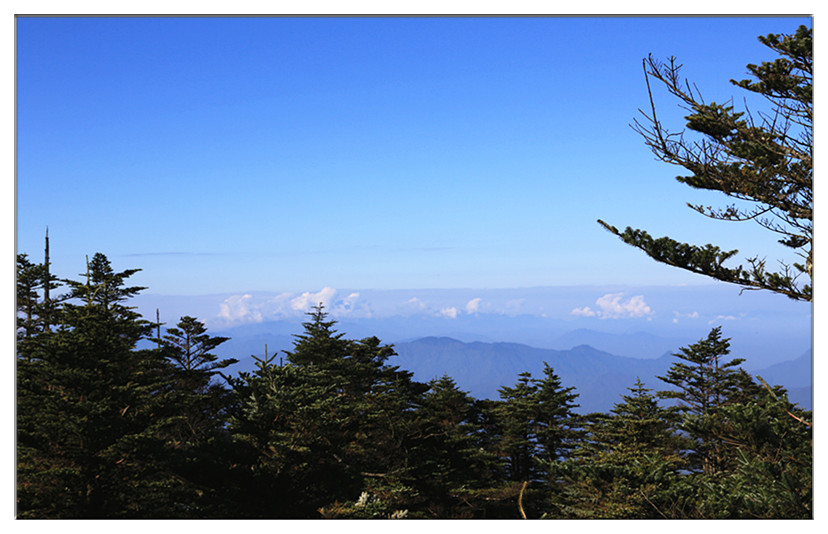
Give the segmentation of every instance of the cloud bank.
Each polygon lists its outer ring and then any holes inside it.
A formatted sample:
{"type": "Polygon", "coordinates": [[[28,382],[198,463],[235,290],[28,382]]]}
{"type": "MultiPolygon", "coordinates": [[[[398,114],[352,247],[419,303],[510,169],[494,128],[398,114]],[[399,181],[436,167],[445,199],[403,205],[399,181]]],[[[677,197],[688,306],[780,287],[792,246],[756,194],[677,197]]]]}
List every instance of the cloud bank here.
{"type": "Polygon", "coordinates": [[[640,318],[649,316],[653,314],[652,310],[646,303],[642,295],[634,296],[625,301],[623,299],[625,293],[608,293],[596,300],[596,310],[588,306],[573,309],[570,314],[583,317],[595,317],[604,319],[640,318]]]}
{"type": "Polygon", "coordinates": [[[466,313],[471,314],[478,313],[482,299],[482,298],[478,297],[471,300],[467,303],[465,307],[466,313]]]}
{"type": "Polygon", "coordinates": [[[336,317],[351,317],[368,318],[372,317],[372,311],[369,305],[362,300],[359,292],[352,292],[339,299],[337,289],[325,287],[317,292],[305,292],[298,295],[291,293],[284,293],[274,296],[254,295],[250,294],[232,295],[219,303],[219,311],[213,322],[221,326],[231,326],[247,323],[254,323],[300,317],[311,310],[315,306],[321,304],[328,313],[336,317]]]}
{"type": "Polygon", "coordinates": [[[322,304],[326,309],[330,309],[337,292],[334,288],[326,287],[316,293],[306,292],[291,300],[291,308],[297,311],[308,312],[312,307],[322,304]]]}

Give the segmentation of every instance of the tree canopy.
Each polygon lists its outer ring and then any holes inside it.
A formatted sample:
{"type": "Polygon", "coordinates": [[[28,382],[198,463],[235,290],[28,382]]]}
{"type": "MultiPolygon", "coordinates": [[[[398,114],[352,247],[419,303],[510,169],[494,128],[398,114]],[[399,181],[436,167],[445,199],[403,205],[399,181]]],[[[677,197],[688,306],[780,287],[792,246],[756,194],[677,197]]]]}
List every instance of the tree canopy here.
{"type": "Polygon", "coordinates": [[[766,257],[748,257],[745,265],[726,267],[725,263],[737,254],[739,250],[724,250],[712,244],[701,246],[683,243],[669,237],[655,238],[645,231],[628,227],[623,231],[599,219],[598,223],[628,244],[640,249],[657,261],[745,288],[770,290],[797,300],[811,301],[813,210],[813,78],[812,29],[801,25],[793,35],[769,35],[758,39],[781,57],[773,61],[746,65],[754,79],[730,80],[735,86],[764,97],[771,109],[765,112],[736,111],[732,103],[706,102],[697,88],[679,75],[682,67],[672,56],[665,64],[650,56],[643,62],[650,99],[650,111],[642,111],[643,118],[635,121],[633,126],[659,160],[685,168],[691,174],[677,177],[678,181],[694,188],[721,192],[735,201],[723,208],[689,204],[690,208],[708,217],[723,221],[753,221],[779,236],[778,242],[801,258],[791,264],[779,259],[779,270],[768,265],[766,257]],[[686,131],[670,131],[658,118],[650,84],[651,79],[659,82],[690,112],[686,117],[686,131]]]}
{"type": "Polygon", "coordinates": [[[519,372],[514,386],[501,388],[499,400],[473,399],[447,375],[421,384],[408,372],[389,363],[396,352],[375,337],[348,340],[321,306],[313,308],[284,365],[272,355],[254,358],[255,370],[226,376],[233,361],[212,354],[227,338],[210,335],[202,321],[187,315],[160,337],[160,326],[142,318],[128,302],[141,288],[126,285],[135,269],[116,272],[104,254],[95,254],[82,281],[64,281],[70,292],[44,305],[46,284],[55,289],[44,268],[20,256],[18,265],[17,446],[17,515],[22,518],[656,518],[810,517],[812,513],[812,454],[810,414],[789,402],[782,387],[762,387],[740,368],[741,359],[726,360],[730,346],[717,327],[704,339],[681,350],[662,380],[671,388],[653,395],[639,381],[608,414],[576,414],[578,393],[547,364],[540,378],[519,372]],[[50,329],[43,320],[44,309],[53,321],[50,329]],[[679,404],[661,407],[659,397],[679,404]]]}

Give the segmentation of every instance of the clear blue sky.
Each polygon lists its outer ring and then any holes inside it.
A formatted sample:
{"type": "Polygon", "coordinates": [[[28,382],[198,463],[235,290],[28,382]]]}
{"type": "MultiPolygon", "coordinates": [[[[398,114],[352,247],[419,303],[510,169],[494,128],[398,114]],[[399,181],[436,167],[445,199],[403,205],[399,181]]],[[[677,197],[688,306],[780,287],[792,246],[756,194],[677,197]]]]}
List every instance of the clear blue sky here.
{"type": "MultiPolygon", "coordinates": [[[[160,294],[199,294],[242,291],[308,291],[325,287],[367,289],[472,287],[485,288],[594,284],[704,284],[710,280],[659,265],[597,226],[596,219],[693,242],[740,249],[740,257],[782,254],[773,236],[752,224],[732,225],[705,219],[684,206],[689,201],[724,206],[727,198],[694,192],[673,179],[681,170],[656,161],[629,125],[648,101],[640,60],[651,53],[662,59],[675,54],[708,100],[742,102],[744,93],[727,82],[745,77],[745,66],[775,57],[755,37],[771,33],[791,33],[808,18],[250,18],[17,18],[17,249],[41,260],[45,227],[49,227],[55,272],[72,278],[83,270],[84,255],[100,251],[108,255],[116,269],[143,268],[135,281],[160,294]]],[[[661,116],[673,129],[683,126],[677,103],[660,90],[657,95],[661,116]]]]}

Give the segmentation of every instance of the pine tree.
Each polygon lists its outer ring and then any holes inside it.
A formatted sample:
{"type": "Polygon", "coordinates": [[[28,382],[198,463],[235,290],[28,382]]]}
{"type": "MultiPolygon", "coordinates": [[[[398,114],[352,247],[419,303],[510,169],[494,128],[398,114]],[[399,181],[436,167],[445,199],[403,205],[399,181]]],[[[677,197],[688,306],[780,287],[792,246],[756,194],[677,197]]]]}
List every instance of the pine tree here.
{"type": "Polygon", "coordinates": [[[663,397],[680,401],[677,408],[683,415],[678,428],[693,442],[688,448],[689,474],[684,477],[683,484],[690,487],[695,495],[692,504],[683,509],[685,517],[719,518],[809,518],[812,513],[812,451],[810,414],[789,403],[784,388],[758,385],[743,369],[737,367],[745,360],[733,359],[725,363],[724,358],[729,354],[729,340],[721,338],[721,328],[714,328],[706,338],[681,350],[677,356],[684,361],[675,363],[663,380],[677,389],[659,393],[663,397]]]}
{"type": "Polygon", "coordinates": [[[221,370],[239,361],[234,358],[220,359],[210,352],[230,338],[209,335],[203,323],[190,316],[183,316],[175,328],[168,328],[163,338],[157,339],[163,354],[176,370],[177,389],[181,395],[181,431],[178,436],[181,441],[198,441],[208,437],[218,428],[224,424],[221,414],[227,401],[226,396],[228,391],[213,378],[221,370]]]}
{"type": "Polygon", "coordinates": [[[50,273],[49,261],[48,232],[47,230],[45,263],[39,264],[32,263],[26,254],[18,254],[16,260],[16,267],[17,355],[31,361],[38,347],[35,337],[38,333],[50,331],[57,299],[53,299],[50,295],[50,291],[61,287],[56,278],[50,273]]]}
{"type": "Polygon", "coordinates": [[[574,403],[578,396],[572,387],[564,388],[553,369],[544,362],[544,378],[534,380],[530,373],[521,373],[515,387],[501,387],[500,392],[501,401],[497,407],[500,430],[500,445],[508,457],[509,479],[527,481],[543,479],[545,472],[543,466],[564,459],[580,437],[579,419],[573,410],[579,406],[574,403]]]}
{"type": "Polygon", "coordinates": [[[574,387],[563,387],[560,378],[549,365],[544,362],[544,377],[536,381],[538,388],[536,395],[538,410],[535,434],[542,451],[540,456],[541,462],[552,463],[566,459],[570,452],[582,437],[580,417],[573,411],[580,406],[574,403],[578,396],[574,387]]]}
{"type": "Polygon", "coordinates": [[[524,372],[518,375],[518,380],[513,387],[505,386],[499,389],[500,401],[495,407],[499,434],[499,447],[507,462],[507,479],[520,482],[528,481],[538,478],[535,462],[538,452],[538,446],[535,432],[535,423],[537,412],[536,394],[538,389],[530,373],[524,372]]]}
{"type": "MultiPolygon", "coordinates": [[[[222,380],[217,379],[222,370],[239,361],[234,358],[220,359],[210,352],[229,338],[209,335],[204,324],[193,317],[183,316],[175,327],[166,329],[166,334],[162,337],[158,334],[154,340],[161,353],[172,366],[175,401],[178,408],[169,430],[169,438],[176,451],[175,473],[195,489],[198,497],[190,504],[193,514],[205,517],[224,517],[229,509],[225,502],[226,491],[224,479],[228,471],[227,464],[224,460],[231,446],[229,434],[226,429],[228,408],[231,402],[231,393],[222,380]]],[[[160,333],[160,325],[156,321],[155,327],[160,333]]]]}
{"type": "Polygon", "coordinates": [[[551,472],[565,480],[563,495],[551,503],[551,509],[564,517],[585,518],[653,518],[674,517],[691,492],[681,484],[679,472],[685,464],[681,454],[685,441],[675,433],[678,418],[675,409],[661,407],[653,394],[639,380],[609,413],[590,414],[586,429],[588,434],[573,453],[569,461],[559,465],[551,472]]]}
{"type": "Polygon", "coordinates": [[[326,383],[324,374],[316,369],[289,364],[282,366],[274,364],[274,355],[256,360],[257,369],[252,373],[242,373],[229,379],[235,400],[230,406],[229,429],[233,444],[229,451],[229,474],[226,478],[231,489],[227,498],[231,504],[227,512],[234,518],[313,518],[319,507],[340,497],[339,493],[359,494],[360,481],[355,478],[341,454],[341,442],[338,438],[339,407],[334,385],[326,383]]]}
{"type": "Polygon", "coordinates": [[[544,362],[544,378],[534,379],[528,372],[520,373],[515,387],[501,387],[500,392],[501,399],[494,407],[496,419],[497,447],[506,462],[507,480],[522,483],[518,499],[520,516],[538,517],[544,502],[559,491],[556,479],[550,477],[551,467],[565,459],[581,437],[580,418],[573,410],[579,406],[574,402],[578,396],[572,387],[564,388],[553,369],[544,362]]]}
{"type": "Polygon", "coordinates": [[[429,389],[416,413],[420,435],[417,444],[417,467],[418,489],[427,496],[427,508],[432,516],[441,518],[478,517],[486,511],[487,489],[496,484],[499,473],[497,456],[485,449],[485,442],[482,435],[482,416],[480,404],[467,393],[458,389],[453,379],[446,375],[430,382],[429,389]]]}
{"type": "Polygon", "coordinates": [[[680,350],[675,356],[682,361],[673,364],[666,375],[658,378],[677,389],[659,392],[660,397],[679,401],[678,410],[683,416],[681,427],[695,442],[691,457],[693,466],[709,475],[728,469],[730,456],[721,436],[722,419],[720,409],[727,405],[750,400],[758,394],[759,387],[744,370],[738,367],[745,359],[737,358],[726,361],[730,346],[729,339],[721,338],[721,327],[713,328],[707,338],[680,350]]]}
{"type": "MultiPolygon", "coordinates": [[[[43,320],[40,314],[40,298],[38,292],[43,284],[44,270],[42,265],[30,263],[26,254],[17,254],[16,289],[17,331],[17,339],[18,343],[32,338],[35,334],[43,329],[43,320]]],[[[20,346],[17,351],[20,353],[20,346]]]]}
{"type": "Polygon", "coordinates": [[[137,269],[114,273],[106,256],[97,253],[88,265],[85,282],[65,281],[71,288],[70,299],[55,311],[57,330],[41,333],[39,358],[18,361],[17,421],[18,469],[18,517],[61,518],[175,517],[187,515],[188,487],[173,475],[166,431],[174,417],[172,371],[158,351],[136,349],[137,342],[150,336],[150,324],[123,303],[142,288],[125,287],[124,283],[137,269]]]}
{"type": "Polygon", "coordinates": [[[728,471],[717,476],[702,478],[699,508],[704,516],[718,518],[765,518],[786,519],[799,518],[808,519],[813,517],[813,464],[812,415],[790,402],[783,387],[763,388],[751,400],[727,405],[720,409],[722,441],[732,452],[734,458],[728,471]]]}
{"type": "Polygon", "coordinates": [[[247,476],[247,488],[259,488],[254,499],[248,499],[249,515],[259,517],[352,517],[357,511],[349,502],[366,492],[375,509],[387,509],[392,514],[401,504],[415,504],[417,492],[412,486],[416,481],[410,450],[416,449],[417,434],[416,409],[427,386],[413,381],[410,373],[386,364],[386,360],[394,354],[392,347],[383,346],[377,338],[350,340],[338,333],[321,305],[314,308],[284,366],[277,366],[271,361],[259,361],[257,372],[231,380],[237,400],[230,421],[230,428],[235,440],[248,448],[246,463],[253,476],[247,476]],[[286,504],[283,509],[273,504],[283,497],[286,504]]]}
{"type": "Polygon", "coordinates": [[[680,66],[672,57],[666,66],[650,56],[645,62],[645,77],[657,80],[691,112],[687,117],[687,129],[699,135],[699,140],[666,129],[657,117],[652,95],[650,114],[644,113],[644,123],[636,121],[635,127],[656,156],[663,161],[684,167],[691,175],[677,177],[678,181],[694,188],[720,192],[738,202],[721,209],[696,205],[689,206],[705,216],[724,221],[754,221],[780,236],[779,243],[795,252],[804,262],[790,265],[780,261],[781,271],[775,272],[767,268],[766,258],[756,256],[747,260],[747,266],[725,267],[724,263],[737,254],[738,250],[725,251],[711,244],[699,246],[682,243],[667,237],[654,239],[645,231],[628,228],[623,232],[599,219],[601,225],[626,243],[642,250],[656,261],[751,289],[764,289],[783,294],[793,299],[811,301],[811,283],[799,283],[799,277],[812,278],[813,192],[813,74],[812,29],[801,25],[793,35],[769,35],[758,40],[781,56],[776,61],[746,66],[756,80],[730,81],[736,86],[764,97],[771,107],[770,113],[758,113],[759,121],[749,112],[736,112],[731,104],[706,103],[694,86],[680,78],[680,66]]]}
{"type": "Polygon", "coordinates": [[[176,327],[166,329],[166,334],[161,341],[162,345],[168,349],[166,356],[178,367],[186,372],[199,372],[212,376],[218,370],[238,362],[230,359],[218,361],[218,357],[209,352],[230,338],[207,335],[205,325],[194,317],[184,316],[180,320],[176,327]]]}

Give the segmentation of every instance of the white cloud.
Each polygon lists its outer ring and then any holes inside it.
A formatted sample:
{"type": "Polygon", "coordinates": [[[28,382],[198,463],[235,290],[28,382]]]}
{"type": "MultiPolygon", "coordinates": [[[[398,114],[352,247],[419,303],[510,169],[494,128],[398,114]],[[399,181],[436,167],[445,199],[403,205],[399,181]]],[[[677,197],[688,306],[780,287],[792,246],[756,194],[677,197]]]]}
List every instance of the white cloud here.
{"type": "Polygon", "coordinates": [[[288,292],[273,296],[268,296],[251,294],[231,295],[218,304],[219,308],[218,314],[207,321],[210,327],[221,327],[245,323],[269,321],[292,316],[297,313],[290,308],[290,299],[294,296],[288,292]]]}
{"type": "Polygon", "coordinates": [[[415,296],[402,303],[395,306],[394,310],[404,316],[408,316],[425,312],[429,309],[428,305],[419,298],[415,296]]]}
{"type": "Polygon", "coordinates": [[[453,319],[456,319],[458,314],[458,309],[455,307],[446,307],[441,309],[440,314],[441,316],[453,319]]]}
{"type": "Polygon", "coordinates": [[[478,313],[482,299],[478,297],[471,300],[466,304],[465,308],[467,313],[471,314],[478,313]]]}
{"type": "Polygon", "coordinates": [[[592,309],[587,306],[581,308],[576,308],[571,311],[572,315],[588,317],[593,317],[597,314],[592,309]]]}
{"type": "Polygon", "coordinates": [[[674,317],[672,321],[676,325],[678,323],[680,318],[686,318],[695,319],[699,318],[699,313],[696,311],[689,313],[682,313],[677,311],[673,311],[674,317]]]}
{"type": "Polygon", "coordinates": [[[240,322],[263,322],[263,317],[261,311],[256,307],[252,306],[252,301],[253,296],[248,293],[243,295],[236,295],[226,298],[220,305],[219,318],[223,319],[231,323],[240,322]]]}
{"type": "Polygon", "coordinates": [[[513,316],[518,314],[522,311],[521,308],[526,301],[526,298],[521,298],[517,299],[513,299],[506,302],[504,308],[499,312],[506,315],[513,316]]]}
{"type": "Polygon", "coordinates": [[[604,319],[639,318],[652,315],[652,310],[646,303],[641,295],[632,297],[625,301],[623,299],[624,293],[609,293],[596,300],[597,309],[595,310],[587,306],[573,309],[570,313],[574,315],[588,317],[597,317],[604,319]]]}
{"type": "Polygon", "coordinates": [[[711,325],[717,322],[724,321],[730,321],[739,320],[739,317],[736,317],[732,315],[719,315],[714,319],[707,322],[711,325]]]}
{"type": "Polygon", "coordinates": [[[307,311],[313,306],[321,304],[327,309],[330,309],[337,292],[334,288],[326,287],[316,293],[306,292],[291,300],[291,306],[293,310],[302,311],[307,311]]]}
{"type": "Polygon", "coordinates": [[[360,293],[353,292],[343,299],[335,301],[333,308],[331,310],[332,315],[337,316],[346,316],[354,317],[369,318],[373,316],[373,312],[369,304],[360,299],[360,293]]]}

